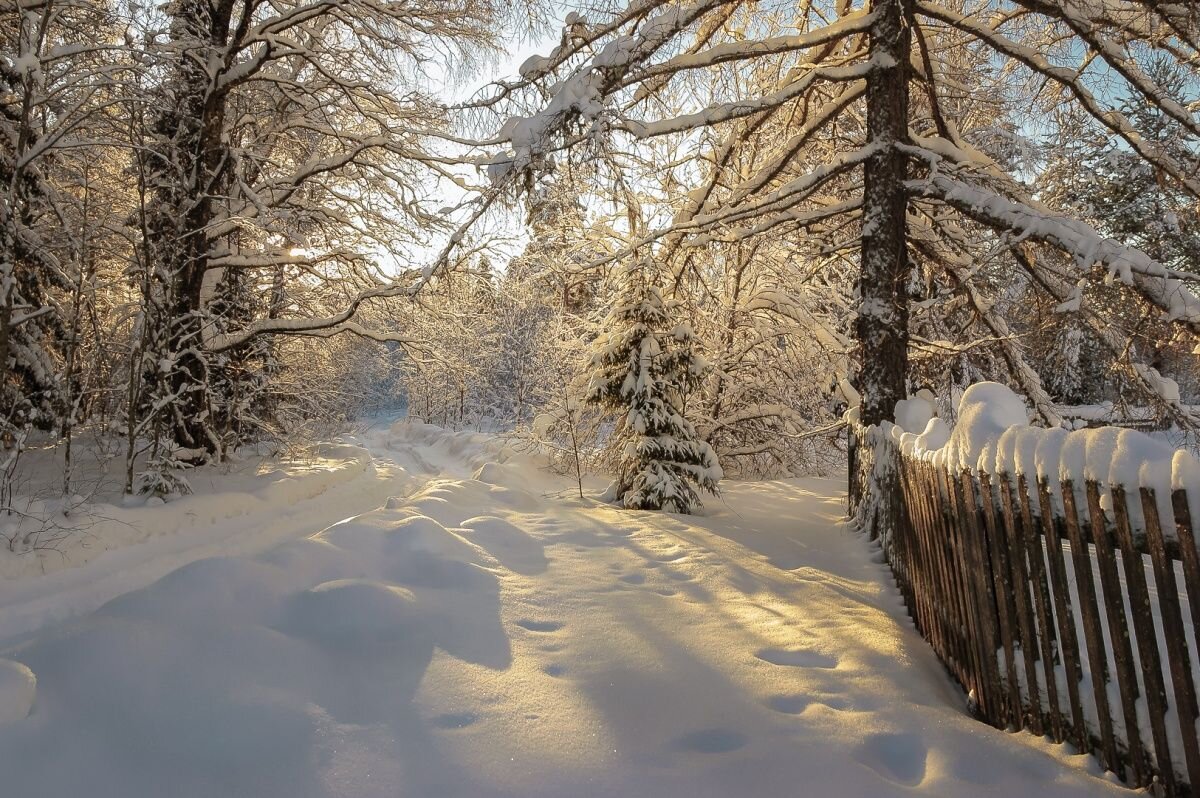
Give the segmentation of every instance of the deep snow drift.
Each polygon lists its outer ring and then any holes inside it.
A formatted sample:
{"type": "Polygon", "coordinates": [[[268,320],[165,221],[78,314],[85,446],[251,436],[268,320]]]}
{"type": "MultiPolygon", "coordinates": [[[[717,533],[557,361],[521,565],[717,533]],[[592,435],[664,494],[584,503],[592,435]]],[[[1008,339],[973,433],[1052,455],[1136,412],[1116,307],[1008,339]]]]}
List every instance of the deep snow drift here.
{"type": "Polygon", "coordinates": [[[302,798],[306,796],[643,796],[1117,795],[1119,788],[1093,775],[1094,761],[1026,736],[995,731],[963,715],[963,699],[909,623],[886,571],[864,540],[843,526],[840,480],[726,484],[726,504],[711,502],[709,518],[691,518],[625,511],[570,497],[568,486],[489,438],[400,423],[384,441],[395,497],[380,509],[250,556],[200,559],[61,627],[50,626],[0,652],[0,768],[5,796],[302,798]]]}

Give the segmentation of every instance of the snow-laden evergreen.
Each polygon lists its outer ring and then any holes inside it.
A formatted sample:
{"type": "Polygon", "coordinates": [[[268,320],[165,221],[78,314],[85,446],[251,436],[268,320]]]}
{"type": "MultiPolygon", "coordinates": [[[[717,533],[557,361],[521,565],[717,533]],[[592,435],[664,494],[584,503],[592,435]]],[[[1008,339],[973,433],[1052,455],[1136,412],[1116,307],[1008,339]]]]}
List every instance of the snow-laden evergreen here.
{"type": "Polygon", "coordinates": [[[604,330],[595,343],[591,364],[593,371],[587,394],[588,400],[618,415],[617,426],[610,444],[617,457],[616,475],[607,496],[627,508],[692,513],[701,508],[700,491],[716,494],[722,474],[714,449],[699,437],[693,424],[685,416],[686,393],[698,386],[709,365],[695,350],[690,324],[672,320],[672,304],[665,300],[660,289],[649,282],[644,270],[635,268],[625,273],[624,287],[606,319],[604,330]]]}

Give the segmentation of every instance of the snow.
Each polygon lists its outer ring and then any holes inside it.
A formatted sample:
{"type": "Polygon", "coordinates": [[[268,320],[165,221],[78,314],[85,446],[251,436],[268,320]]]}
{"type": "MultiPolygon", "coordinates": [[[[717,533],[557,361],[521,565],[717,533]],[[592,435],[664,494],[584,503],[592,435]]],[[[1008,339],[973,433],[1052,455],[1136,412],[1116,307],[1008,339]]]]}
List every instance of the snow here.
{"type": "MultiPolygon", "coordinates": [[[[1070,481],[1080,491],[1086,481],[1096,481],[1101,487],[1150,488],[1156,493],[1163,517],[1171,518],[1169,493],[1175,489],[1187,489],[1193,503],[1200,499],[1200,462],[1192,452],[1177,449],[1165,440],[1135,430],[1110,426],[1067,430],[1060,428],[1047,429],[1029,426],[1025,401],[1008,387],[997,383],[983,382],[970,386],[960,399],[957,425],[949,432],[939,419],[933,419],[920,436],[896,424],[888,430],[906,454],[922,458],[955,472],[966,469],[990,474],[1027,475],[1031,490],[1044,477],[1053,496],[1059,495],[1061,482],[1070,481]]],[[[906,401],[897,405],[897,415],[918,428],[922,414],[911,410],[906,401]]],[[[1106,408],[1075,408],[1087,415],[1097,414],[1106,408]]],[[[1175,382],[1160,377],[1167,391],[1175,382]]],[[[1174,536],[1170,524],[1163,528],[1168,537],[1174,536]]],[[[1105,494],[1102,501],[1106,506],[1110,500],[1105,494]]]]}
{"type": "Polygon", "coordinates": [[[553,65],[553,59],[535,54],[526,59],[518,68],[518,74],[524,79],[530,79],[538,76],[548,68],[553,65]]]}
{"type": "Polygon", "coordinates": [[[904,430],[924,430],[935,414],[934,404],[925,396],[914,396],[907,399],[901,400],[896,403],[894,414],[897,426],[904,430]]]}
{"type": "Polygon", "coordinates": [[[33,673],[27,666],[11,660],[0,658],[0,725],[25,719],[32,708],[36,693],[37,680],[33,673]]]}
{"type": "Polygon", "coordinates": [[[984,382],[972,385],[963,393],[958,407],[957,422],[946,444],[940,451],[940,461],[951,469],[978,468],[982,457],[992,452],[1002,434],[1012,427],[1029,424],[1028,414],[1023,400],[1012,391],[999,383],[984,382]]]}
{"type": "Polygon", "coordinates": [[[498,133],[498,138],[511,143],[511,152],[493,154],[487,165],[488,178],[495,183],[502,183],[512,172],[524,170],[543,155],[552,135],[564,121],[577,117],[583,122],[596,122],[604,111],[601,94],[602,74],[588,68],[572,73],[555,87],[553,96],[542,111],[527,117],[517,116],[509,118],[498,133]]]}
{"type": "Polygon", "coordinates": [[[900,437],[901,450],[905,455],[921,457],[927,452],[939,450],[949,441],[951,433],[950,427],[941,418],[930,418],[921,434],[903,433],[900,437]]]}
{"type": "MultiPolygon", "coordinates": [[[[397,495],[382,506],[313,534],[293,515],[294,536],[265,549],[196,560],[63,625],[48,624],[0,652],[0,766],[7,794],[25,796],[240,796],[298,798],[309,796],[776,796],[780,795],[1093,796],[1126,794],[1095,774],[1095,761],[1033,737],[1003,733],[967,717],[964,699],[910,623],[878,551],[843,523],[842,479],[727,483],[725,503],[703,518],[626,511],[571,496],[571,480],[551,475],[498,439],[402,422],[364,440],[382,463],[373,470],[397,495]]],[[[102,557],[74,571],[98,568],[102,557]]]]}
{"type": "Polygon", "coordinates": [[[19,55],[13,62],[13,70],[18,76],[35,75],[40,71],[41,62],[38,52],[26,50],[19,55]]]}
{"type": "Polygon", "coordinates": [[[1181,401],[1181,394],[1179,386],[1175,380],[1162,375],[1155,369],[1151,367],[1146,367],[1143,375],[1154,390],[1164,401],[1178,405],[1181,401]]]}
{"type": "Polygon", "coordinates": [[[1082,307],[1083,299],[1083,292],[1086,287],[1086,280],[1081,279],[1074,287],[1066,301],[1062,302],[1053,309],[1053,313],[1078,313],[1082,307]]]}

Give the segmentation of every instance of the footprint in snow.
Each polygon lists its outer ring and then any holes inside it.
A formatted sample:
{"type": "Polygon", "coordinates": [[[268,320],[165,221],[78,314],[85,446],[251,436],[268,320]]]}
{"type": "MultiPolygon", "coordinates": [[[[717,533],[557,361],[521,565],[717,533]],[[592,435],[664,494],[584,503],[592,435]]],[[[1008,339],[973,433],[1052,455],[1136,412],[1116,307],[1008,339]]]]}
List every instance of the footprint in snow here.
{"type": "Polygon", "coordinates": [[[920,736],[912,733],[882,733],[868,736],[862,744],[855,750],[854,757],[857,761],[871,769],[888,781],[911,787],[920,784],[925,777],[928,749],[920,736]]]}
{"type": "Polygon", "coordinates": [[[468,712],[462,712],[458,713],[447,713],[436,716],[430,720],[431,725],[437,728],[444,729],[461,729],[473,724],[479,719],[474,713],[468,712]]]}
{"type": "Polygon", "coordinates": [[[711,754],[727,753],[740,749],[746,745],[747,739],[745,735],[729,729],[713,728],[691,732],[676,739],[676,747],[682,750],[696,753],[711,754]]]}
{"type": "Polygon", "coordinates": [[[794,650],[776,649],[765,649],[757,652],[756,657],[769,663],[779,666],[832,669],[837,667],[839,661],[834,657],[811,650],[801,649],[794,650]]]}
{"type": "Polygon", "coordinates": [[[547,633],[556,631],[562,628],[564,624],[554,621],[538,621],[529,619],[516,620],[515,624],[529,631],[547,633]]]}

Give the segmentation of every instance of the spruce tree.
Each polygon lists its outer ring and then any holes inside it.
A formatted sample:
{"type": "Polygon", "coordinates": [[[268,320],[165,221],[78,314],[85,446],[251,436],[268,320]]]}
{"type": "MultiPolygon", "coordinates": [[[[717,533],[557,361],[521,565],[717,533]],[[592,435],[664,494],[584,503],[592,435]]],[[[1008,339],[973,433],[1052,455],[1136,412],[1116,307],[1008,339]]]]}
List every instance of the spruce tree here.
{"type": "Polygon", "coordinates": [[[591,361],[592,374],[586,400],[618,415],[616,430],[610,444],[618,463],[616,478],[608,490],[608,498],[628,508],[692,513],[701,508],[700,490],[715,494],[722,474],[715,452],[684,416],[684,396],[698,385],[709,365],[694,351],[692,328],[686,324],[673,324],[670,306],[656,286],[649,284],[644,274],[635,269],[627,273],[624,287],[606,320],[604,332],[597,339],[591,361]]]}

